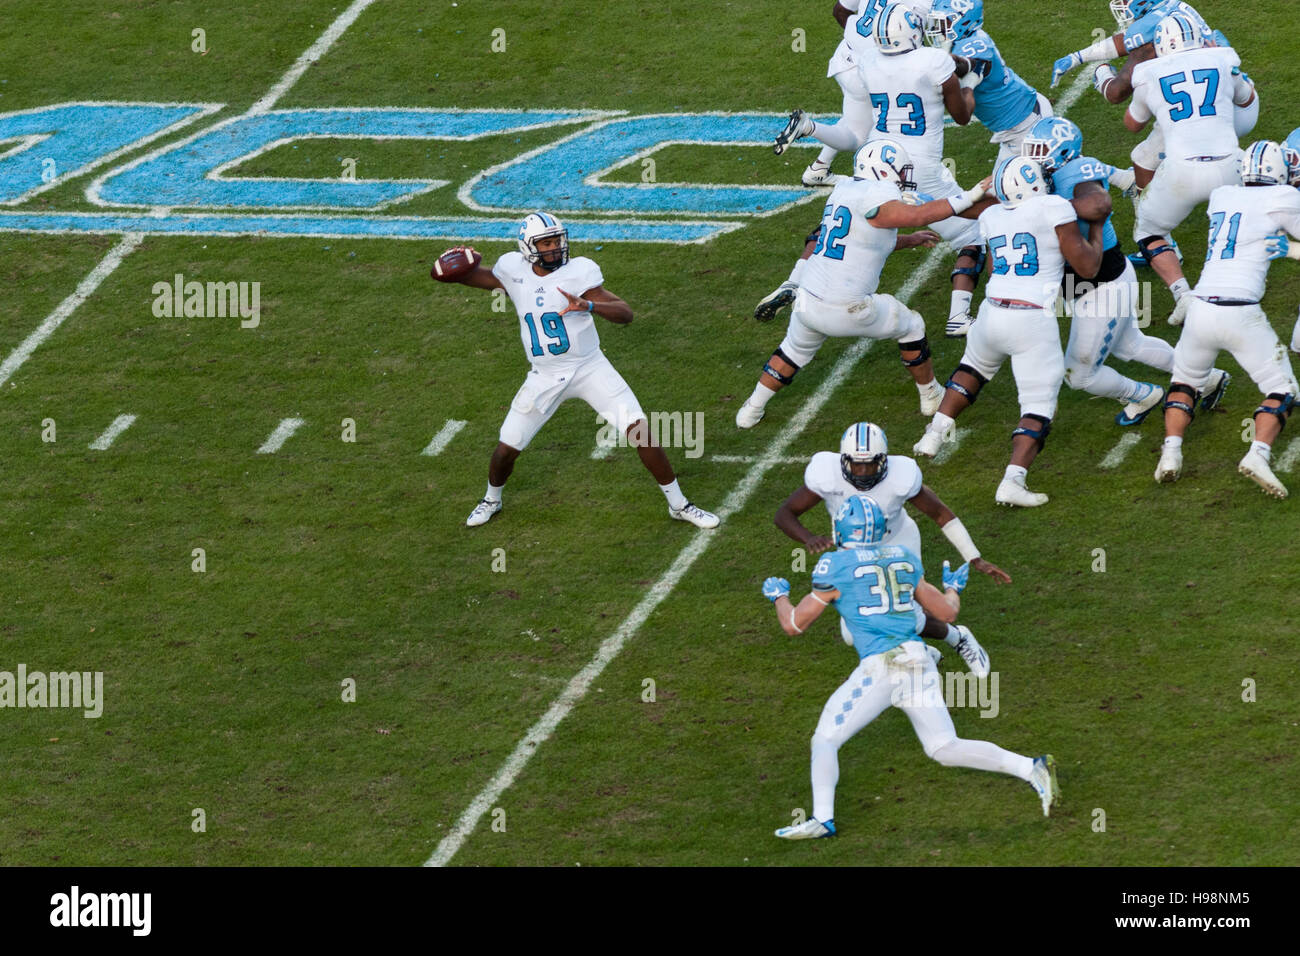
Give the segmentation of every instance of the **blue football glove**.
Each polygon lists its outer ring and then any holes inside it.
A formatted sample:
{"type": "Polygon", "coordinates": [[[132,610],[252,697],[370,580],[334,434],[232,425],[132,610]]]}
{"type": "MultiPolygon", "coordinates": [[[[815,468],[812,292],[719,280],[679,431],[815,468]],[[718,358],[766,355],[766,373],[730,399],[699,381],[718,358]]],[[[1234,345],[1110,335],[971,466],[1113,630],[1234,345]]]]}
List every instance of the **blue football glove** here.
{"type": "Polygon", "coordinates": [[[762,595],[774,603],[780,597],[789,595],[791,587],[789,581],[783,578],[777,577],[768,577],[764,582],[762,586],[762,595]]]}
{"type": "Polygon", "coordinates": [[[968,585],[970,568],[969,562],[963,564],[955,571],[951,571],[949,562],[944,560],[942,576],[944,589],[953,589],[960,593],[968,585]]]}
{"type": "Polygon", "coordinates": [[[1082,65],[1083,59],[1080,53],[1077,51],[1055,61],[1053,69],[1051,87],[1054,88],[1058,85],[1062,77],[1072,70],[1082,65]]]}
{"type": "Polygon", "coordinates": [[[1288,236],[1284,233],[1280,233],[1269,237],[1269,242],[1266,248],[1269,256],[1269,260],[1274,260],[1288,257],[1290,252],[1290,242],[1288,236]]]}

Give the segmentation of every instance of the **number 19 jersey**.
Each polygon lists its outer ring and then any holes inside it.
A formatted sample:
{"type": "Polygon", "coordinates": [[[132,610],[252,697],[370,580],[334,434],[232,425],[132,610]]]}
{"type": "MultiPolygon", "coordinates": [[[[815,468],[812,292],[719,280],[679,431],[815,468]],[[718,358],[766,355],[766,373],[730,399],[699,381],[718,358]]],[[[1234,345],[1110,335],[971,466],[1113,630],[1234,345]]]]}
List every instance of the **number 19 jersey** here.
{"type": "Polygon", "coordinates": [[[570,304],[559,288],[576,296],[603,284],[603,275],[594,260],[583,257],[572,258],[561,268],[539,276],[520,252],[509,252],[502,256],[491,270],[502,284],[517,310],[523,347],[529,362],[540,370],[574,366],[600,350],[599,338],[592,315],[584,311],[562,312],[570,304]]]}

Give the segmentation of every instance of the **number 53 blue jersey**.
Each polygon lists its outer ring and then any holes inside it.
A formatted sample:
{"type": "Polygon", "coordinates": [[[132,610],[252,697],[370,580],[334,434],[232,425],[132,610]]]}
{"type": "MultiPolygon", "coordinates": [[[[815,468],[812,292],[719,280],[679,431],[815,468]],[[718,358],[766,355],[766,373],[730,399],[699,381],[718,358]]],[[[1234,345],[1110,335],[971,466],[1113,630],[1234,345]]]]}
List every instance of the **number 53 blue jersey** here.
{"type": "Polygon", "coordinates": [[[866,548],[845,548],[824,554],[814,569],[812,579],[814,590],[837,590],[841,593],[834,605],[852,634],[855,648],[860,657],[886,652],[909,640],[917,640],[917,619],[914,593],[924,574],[920,558],[907,548],[891,545],[866,548]]]}

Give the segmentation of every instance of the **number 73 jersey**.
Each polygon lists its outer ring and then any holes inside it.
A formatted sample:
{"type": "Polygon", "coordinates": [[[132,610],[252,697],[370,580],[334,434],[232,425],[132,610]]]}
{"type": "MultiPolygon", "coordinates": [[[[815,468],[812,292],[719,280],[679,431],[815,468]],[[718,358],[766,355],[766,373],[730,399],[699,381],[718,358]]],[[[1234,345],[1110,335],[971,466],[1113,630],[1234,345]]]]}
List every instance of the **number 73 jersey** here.
{"type": "Polygon", "coordinates": [[[600,267],[593,260],[583,257],[572,258],[561,268],[540,276],[534,272],[531,264],[517,251],[502,255],[491,270],[502,284],[516,308],[519,317],[521,338],[526,357],[533,366],[545,369],[573,366],[600,350],[599,338],[592,315],[585,311],[562,312],[570,304],[560,289],[577,296],[604,283],[600,267]]]}
{"type": "Polygon", "coordinates": [[[812,572],[813,590],[839,590],[835,606],[852,635],[855,648],[861,657],[886,652],[906,641],[917,639],[917,620],[914,593],[923,576],[922,560],[907,548],[890,545],[865,548],[844,548],[824,554],[812,572]]]}

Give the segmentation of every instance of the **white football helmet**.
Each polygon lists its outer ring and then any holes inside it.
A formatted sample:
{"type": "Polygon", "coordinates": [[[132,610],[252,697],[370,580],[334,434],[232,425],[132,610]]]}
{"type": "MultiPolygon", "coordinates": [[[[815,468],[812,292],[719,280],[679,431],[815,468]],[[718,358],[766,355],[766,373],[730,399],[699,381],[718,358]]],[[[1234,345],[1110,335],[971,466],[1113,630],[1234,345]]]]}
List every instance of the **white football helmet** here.
{"type": "Polygon", "coordinates": [[[519,251],[529,263],[539,264],[547,271],[554,271],[567,263],[569,259],[568,232],[558,219],[545,212],[540,211],[528,215],[521,224],[517,239],[519,251]],[[559,248],[544,255],[539,252],[536,246],[537,240],[557,236],[561,239],[559,248]]]}
{"type": "Polygon", "coordinates": [[[1154,45],[1157,57],[1166,57],[1188,50],[1200,49],[1205,45],[1203,33],[1200,26],[1184,13],[1178,12],[1162,19],[1154,32],[1154,45]]]}
{"type": "Polygon", "coordinates": [[[1281,144],[1270,141],[1258,141],[1249,146],[1239,160],[1238,169],[1243,185],[1280,185],[1289,183],[1291,171],[1285,149],[1281,144]]]}
{"type": "Polygon", "coordinates": [[[1045,172],[1040,164],[1032,159],[1023,156],[1006,158],[997,166],[993,178],[995,193],[999,201],[1008,208],[1014,208],[1035,195],[1046,195],[1050,192],[1045,172]]]}
{"type": "Polygon", "coordinates": [[[849,427],[843,434],[840,445],[840,458],[842,474],[847,481],[860,491],[869,490],[885,478],[888,470],[888,451],[885,433],[879,426],[869,422],[859,422],[849,427]],[[874,462],[878,465],[872,474],[865,475],[855,475],[852,470],[853,463],[874,462]]]}
{"type": "Polygon", "coordinates": [[[905,148],[898,142],[888,139],[879,139],[862,146],[856,153],[854,159],[854,179],[872,179],[894,183],[903,191],[914,191],[917,185],[913,178],[914,166],[905,148]]]}
{"type": "Polygon", "coordinates": [[[890,3],[877,17],[873,31],[873,35],[877,45],[884,55],[893,56],[911,51],[922,47],[924,26],[921,17],[901,3],[890,3]]]}

